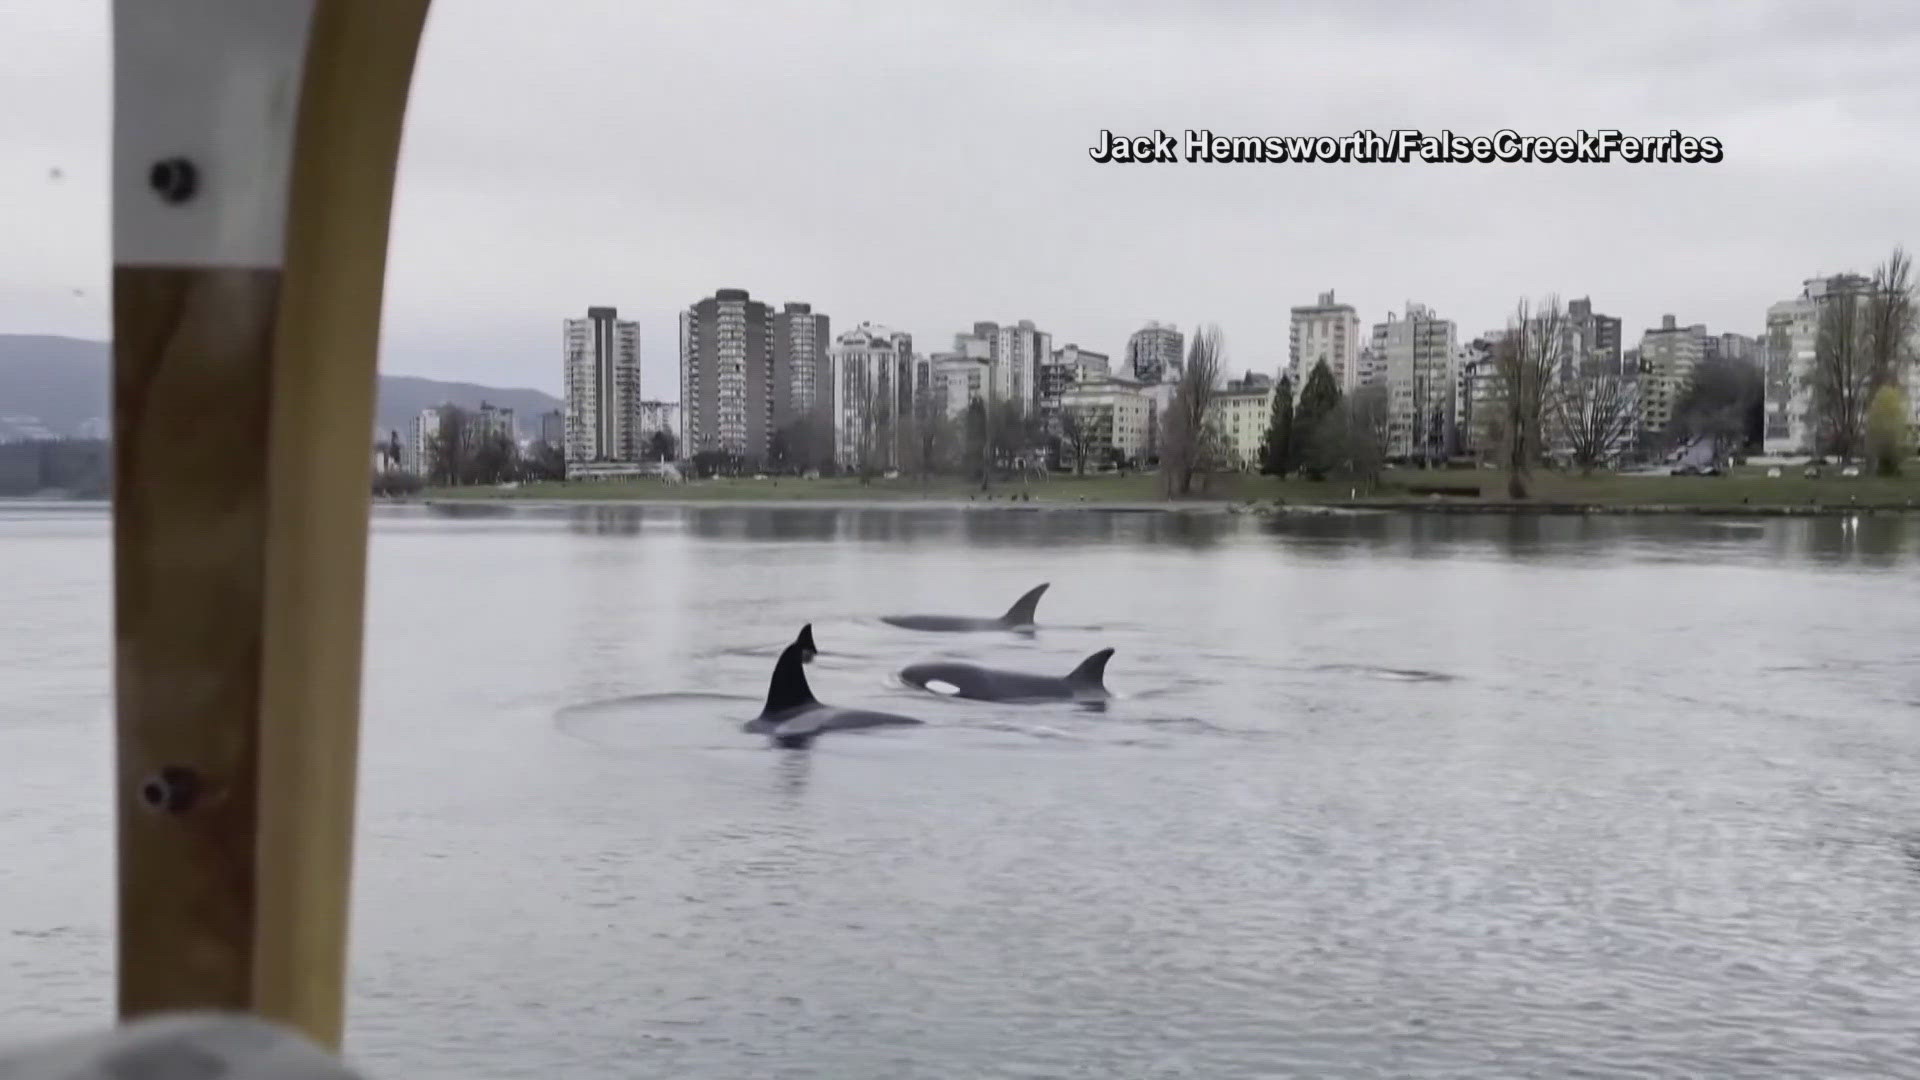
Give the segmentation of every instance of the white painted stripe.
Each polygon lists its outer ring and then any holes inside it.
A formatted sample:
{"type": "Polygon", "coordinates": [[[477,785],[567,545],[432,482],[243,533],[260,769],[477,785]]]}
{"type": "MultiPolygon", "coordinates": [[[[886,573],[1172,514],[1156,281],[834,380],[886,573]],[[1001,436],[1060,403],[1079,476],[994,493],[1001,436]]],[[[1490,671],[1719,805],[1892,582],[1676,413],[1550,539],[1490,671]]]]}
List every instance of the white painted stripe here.
{"type": "Polygon", "coordinates": [[[290,162],[306,46],[314,0],[114,0],[113,251],[116,266],[279,268],[284,258],[290,162]],[[184,202],[168,203],[149,183],[154,164],[178,157],[193,163],[198,189],[184,202]]]}

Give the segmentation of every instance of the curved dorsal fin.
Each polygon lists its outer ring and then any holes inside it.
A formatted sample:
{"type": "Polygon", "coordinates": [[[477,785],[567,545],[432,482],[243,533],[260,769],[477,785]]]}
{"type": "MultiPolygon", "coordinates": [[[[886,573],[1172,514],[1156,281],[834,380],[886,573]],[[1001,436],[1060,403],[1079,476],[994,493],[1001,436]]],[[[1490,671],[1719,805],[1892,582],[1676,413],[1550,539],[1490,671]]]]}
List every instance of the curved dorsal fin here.
{"type": "Polygon", "coordinates": [[[1091,654],[1066,676],[1064,681],[1076,689],[1104,689],[1104,673],[1107,663],[1115,651],[1110,647],[1091,654]]]}
{"type": "Polygon", "coordinates": [[[1049,587],[1049,583],[1042,583],[1019,598],[1000,619],[1001,623],[1009,627],[1032,626],[1035,621],[1035,614],[1039,600],[1049,587]]]}
{"type": "Polygon", "coordinates": [[[800,706],[817,704],[804,673],[801,642],[797,640],[783,651],[777,662],[770,681],[768,694],[762,716],[767,716],[800,706]]]}

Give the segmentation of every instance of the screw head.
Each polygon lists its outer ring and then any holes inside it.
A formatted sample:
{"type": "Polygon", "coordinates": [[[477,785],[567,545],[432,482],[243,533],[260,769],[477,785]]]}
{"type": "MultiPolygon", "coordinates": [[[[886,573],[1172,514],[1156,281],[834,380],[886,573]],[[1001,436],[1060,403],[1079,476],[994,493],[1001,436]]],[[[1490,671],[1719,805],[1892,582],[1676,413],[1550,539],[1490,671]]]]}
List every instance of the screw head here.
{"type": "Polygon", "coordinates": [[[177,814],[185,813],[197,802],[202,788],[199,775],[193,769],[177,766],[167,766],[142,781],[139,787],[139,799],[150,811],[177,814]]]}
{"type": "Polygon", "coordinates": [[[197,190],[197,168],[191,161],[183,157],[173,157],[156,162],[150,169],[148,181],[151,188],[166,202],[177,205],[191,199],[197,190]]]}

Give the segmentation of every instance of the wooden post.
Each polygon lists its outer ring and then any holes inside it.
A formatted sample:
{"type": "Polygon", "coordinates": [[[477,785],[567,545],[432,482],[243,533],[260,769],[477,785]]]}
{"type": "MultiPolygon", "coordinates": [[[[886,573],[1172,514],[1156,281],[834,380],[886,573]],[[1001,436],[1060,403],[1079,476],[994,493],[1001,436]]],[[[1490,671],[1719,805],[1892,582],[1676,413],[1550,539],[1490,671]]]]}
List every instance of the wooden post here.
{"type": "Polygon", "coordinates": [[[114,499],[119,880],[119,1006],[123,1017],[186,1008],[242,1009],[291,1024],[322,1044],[337,1047],[342,1030],[373,394],[389,208],[402,116],[428,0],[117,0],[115,8],[114,259],[114,499]]]}

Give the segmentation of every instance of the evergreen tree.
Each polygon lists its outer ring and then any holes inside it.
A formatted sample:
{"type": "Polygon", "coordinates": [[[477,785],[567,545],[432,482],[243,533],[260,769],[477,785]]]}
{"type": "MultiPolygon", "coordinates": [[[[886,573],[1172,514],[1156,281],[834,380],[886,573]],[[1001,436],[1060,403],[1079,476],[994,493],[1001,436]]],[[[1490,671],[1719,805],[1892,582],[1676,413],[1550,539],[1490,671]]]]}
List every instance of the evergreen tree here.
{"type": "Polygon", "coordinates": [[[1304,385],[1292,418],[1290,460],[1315,479],[1324,479],[1325,470],[1313,465],[1307,449],[1313,445],[1321,427],[1338,414],[1341,404],[1341,393],[1325,361],[1321,360],[1315,364],[1304,385]]]}
{"type": "Polygon", "coordinates": [[[1293,396],[1290,376],[1283,374],[1274,393],[1269,426],[1262,446],[1261,473],[1284,478],[1292,469],[1293,419],[1293,396]]]}

